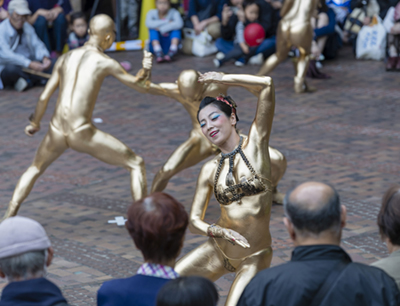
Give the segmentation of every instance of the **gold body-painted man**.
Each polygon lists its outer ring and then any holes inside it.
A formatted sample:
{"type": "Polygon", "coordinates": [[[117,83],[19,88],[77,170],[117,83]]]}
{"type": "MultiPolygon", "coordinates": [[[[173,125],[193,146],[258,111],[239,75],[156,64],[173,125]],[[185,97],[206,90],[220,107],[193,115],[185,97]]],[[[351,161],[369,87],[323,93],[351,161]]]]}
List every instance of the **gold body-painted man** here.
{"type": "Polygon", "coordinates": [[[258,73],[258,75],[269,75],[278,64],[286,59],[289,51],[292,46],[296,46],[299,50],[300,54],[299,58],[294,62],[296,74],[294,81],[294,88],[295,92],[300,93],[314,90],[307,86],[305,79],[309,63],[309,59],[311,52],[311,48],[314,32],[311,23],[311,19],[318,5],[318,0],[285,0],[280,13],[282,18],[278,24],[276,40],[276,53],[270,56],[265,62],[258,73]]]}
{"type": "MultiPolygon", "coordinates": [[[[232,84],[206,83],[206,84],[198,82],[199,73],[194,70],[184,70],[180,74],[176,83],[163,83],[157,84],[151,83],[146,93],[158,95],[164,95],[173,99],[181,103],[188,112],[192,122],[192,129],[188,140],[181,144],[171,155],[153,180],[152,188],[152,192],[158,192],[165,189],[171,177],[185,169],[195,165],[203,160],[220,152],[219,149],[206,139],[201,131],[197,118],[197,114],[200,103],[203,98],[207,96],[216,96],[220,94],[226,95],[229,87],[236,86],[232,84]]],[[[274,191],[273,196],[273,202],[282,203],[283,195],[277,191],[276,187],[286,171],[287,164],[285,156],[279,151],[269,146],[269,154],[271,159],[272,187],[274,191]]],[[[259,94],[249,86],[248,90],[257,96],[259,94]]]]}
{"type": "Polygon", "coordinates": [[[208,73],[200,77],[201,81],[216,85],[229,86],[240,86],[259,94],[256,115],[247,137],[243,135],[234,152],[223,155],[222,153],[204,165],[199,176],[190,216],[190,229],[193,233],[211,237],[207,241],[180,259],[177,263],[175,269],[180,275],[199,275],[214,281],[227,273],[236,272],[235,279],[230,289],[226,304],[228,306],[235,306],[248,282],[261,270],[269,267],[272,259],[271,237],[269,228],[272,200],[271,165],[268,147],[274,112],[275,103],[274,86],[271,78],[248,75],[235,75],[212,73],[208,73]],[[204,221],[205,214],[213,192],[220,204],[221,215],[216,224],[211,225],[204,221]],[[230,154],[234,156],[230,165],[230,158],[221,158],[230,154]]]}
{"type": "MultiPolygon", "coordinates": [[[[79,152],[89,154],[98,159],[110,164],[125,167],[130,171],[132,197],[137,200],[147,195],[147,191],[145,169],[143,159],[135,154],[130,148],[114,137],[97,129],[92,122],[92,114],[101,85],[106,76],[111,75],[126,85],[139,91],[143,91],[143,87],[147,86],[145,81],[126,72],[118,62],[104,54],[104,50],[110,47],[115,38],[115,26],[111,18],[106,15],[97,15],[90,21],[90,39],[84,46],[61,56],[56,63],[52,74],[39,100],[34,113],[30,119],[30,123],[25,130],[26,134],[30,136],[40,130],[40,122],[45,112],[49,100],[54,91],[59,87],[59,92],[54,114],[50,122],[49,129],[37,151],[33,162],[19,180],[4,218],[16,215],[21,204],[28,195],[37,179],[53,161],[57,159],[66,149],[71,148],[79,152]]],[[[152,58],[151,53],[145,53],[143,64],[144,69],[150,71],[152,58]]]]}

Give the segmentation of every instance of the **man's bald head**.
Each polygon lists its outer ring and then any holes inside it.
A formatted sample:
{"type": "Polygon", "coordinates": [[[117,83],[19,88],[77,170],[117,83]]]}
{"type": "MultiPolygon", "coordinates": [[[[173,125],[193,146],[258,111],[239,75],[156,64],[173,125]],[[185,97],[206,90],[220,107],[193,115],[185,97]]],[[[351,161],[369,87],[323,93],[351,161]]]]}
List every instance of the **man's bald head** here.
{"type": "Polygon", "coordinates": [[[327,230],[334,231],[339,231],[341,222],[341,208],[339,196],[334,188],[326,184],[318,182],[306,182],[296,187],[286,195],[284,202],[284,207],[286,215],[293,224],[295,229],[305,234],[310,233],[317,235],[327,230]]]}
{"type": "Polygon", "coordinates": [[[107,15],[103,14],[101,14],[94,16],[90,21],[89,30],[90,28],[90,34],[93,35],[103,36],[102,37],[115,33],[115,25],[113,20],[107,15]]]}

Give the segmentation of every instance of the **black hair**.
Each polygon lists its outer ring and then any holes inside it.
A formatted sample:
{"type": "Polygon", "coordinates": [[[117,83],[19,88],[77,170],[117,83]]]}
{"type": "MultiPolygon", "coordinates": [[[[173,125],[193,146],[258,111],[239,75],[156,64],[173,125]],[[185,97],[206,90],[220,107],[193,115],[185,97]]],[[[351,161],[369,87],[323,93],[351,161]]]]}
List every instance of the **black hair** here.
{"type": "Polygon", "coordinates": [[[229,118],[233,112],[235,114],[237,123],[239,119],[237,115],[237,109],[236,111],[237,106],[234,100],[229,96],[220,95],[216,97],[216,98],[208,96],[203,99],[200,104],[197,116],[198,122],[199,120],[199,114],[202,109],[211,104],[218,108],[220,110],[229,118]]]}
{"type": "Polygon", "coordinates": [[[157,306],[216,306],[219,298],[215,285],[209,280],[205,278],[197,276],[193,276],[189,277],[181,277],[170,281],[162,287],[157,296],[157,306]]]}
{"type": "Polygon", "coordinates": [[[329,8],[328,7],[326,3],[326,0],[320,0],[318,6],[318,12],[320,13],[322,12],[327,13],[329,8]]]}
{"type": "Polygon", "coordinates": [[[294,189],[290,190],[286,195],[284,199],[284,210],[286,215],[293,224],[296,229],[302,232],[306,232],[319,235],[322,232],[328,230],[337,230],[340,228],[341,218],[341,207],[339,195],[335,189],[331,186],[334,194],[328,199],[326,203],[321,203],[320,208],[311,210],[303,206],[289,200],[291,194],[294,189]]]}
{"type": "Polygon", "coordinates": [[[247,6],[255,4],[255,6],[256,4],[259,10],[259,14],[261,14],[261,8],[258,2],[254,0],[245,0],[243,3],[243,8],[244,10],[247,6]]]}
{"type": "Polygon", "coordinates": [[[70,19],[71,25],[73,25],[74,21],[78,19],[84,19],[87,23],[86,16],[83,12],[76,12],[72,14],[71,15],[70,19]]]}
{"type": "Polygon", "coordinates": [[[377,222],[381,236],[389,238],[390,242],[398,247],[400,244],[400,186],[393,186],[388,189],[383,197],[382,202],[381,208],[379,213],[377,222]]]}

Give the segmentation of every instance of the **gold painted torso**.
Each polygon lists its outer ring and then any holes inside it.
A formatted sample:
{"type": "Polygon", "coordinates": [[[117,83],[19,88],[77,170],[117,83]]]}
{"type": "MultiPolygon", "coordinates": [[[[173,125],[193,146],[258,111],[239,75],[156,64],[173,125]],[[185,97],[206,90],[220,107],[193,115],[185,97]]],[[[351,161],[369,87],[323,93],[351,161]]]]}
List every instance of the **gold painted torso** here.
{"type": "MultiPolygon", "coordinates": [[[[264,155],[254,146],[248,144],[248,138],[245,138],[243,146],[243,151],[257,174],[263,178],[267,178],[267,180],[263,179],[262,182],[266,190],[253,195],[243,196],[240,201],[235,201],[227,205],[220,204],[221,212],[221,216],[217,224],[224,228],[228,228],[236,231],[245,237],[248,241],[250,245],[250,249],[239,248],[222,239],[217,239],[217,242],[226,255],[233,258],[241,258],[271,246],[271,239],[269,231],[269,224],[272,201],[271,183],[268,179],[270,176],[270,169],[269,156],[264,155]]],[[[241,178],[251,179],[253,175],[239,154],[235,154],[233,175],[236,182],[240,182],[241,178]]],[[[229,160],[225,160],[217,184],[217,189],[224,189],[228,187],[225,183],[225,178],[228,173],[229,165],[229,160]]],[[[210,175],[209,182],[213,185],[220,158],[220,154],[211,161],[215,163],[215,170],[210,175]]]]}

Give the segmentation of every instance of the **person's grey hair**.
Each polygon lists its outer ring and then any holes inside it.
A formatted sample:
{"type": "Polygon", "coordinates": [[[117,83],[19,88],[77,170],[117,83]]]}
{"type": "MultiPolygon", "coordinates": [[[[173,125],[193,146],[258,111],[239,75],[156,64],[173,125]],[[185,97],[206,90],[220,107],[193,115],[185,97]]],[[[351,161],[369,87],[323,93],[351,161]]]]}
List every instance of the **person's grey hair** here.
{"type": "Polygon", "coordinates": [[[291,194],[294,189],[290,190],[286,195],[284,199],[284,211],[286,216],[292,223],[295,229],[303,235],[319,235],[320,233],[328,230],[335,233],[340,233],[341,227],[341,207],[339,195],[335,189],[331,186],[334,194],[329,198],[328,202],[319,209],[311,210],[305,207],[289,200],[291,194]]]}
{"type": "Polygon", "coordinates": [[[33,251],[18,255],[0,259],[0,267],[2,271],[6,276],[8,281],[13,281],[17,279],[22,280],[26,280],[40,277],[44,277],[46,273],[46,264],[48,256],[48,250],[43,250],[39,251],[33,251]]]}

